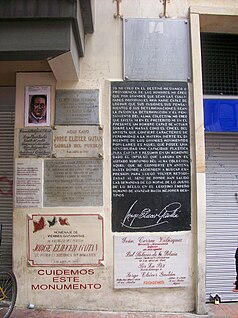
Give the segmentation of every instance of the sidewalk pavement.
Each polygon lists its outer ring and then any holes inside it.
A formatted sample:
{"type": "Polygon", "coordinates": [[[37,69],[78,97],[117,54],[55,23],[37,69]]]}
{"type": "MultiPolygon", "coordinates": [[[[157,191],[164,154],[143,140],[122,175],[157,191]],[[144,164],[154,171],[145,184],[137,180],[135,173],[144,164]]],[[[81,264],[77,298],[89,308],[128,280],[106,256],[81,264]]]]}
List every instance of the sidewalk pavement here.
{"type": "Polygon", "coordinates": [[[235,302],[231,303],[221,303],[217,305],[213,304],[207,304],[207,315],[198,315],[191,313],[169,313],[147,312],[113,312],[91,311],[93,312],[86,311],[64,310],[49,309],[45,310],[41,309],[29,309],[15,308],[11,318],[238,318],[238,303],[235,302]]]}

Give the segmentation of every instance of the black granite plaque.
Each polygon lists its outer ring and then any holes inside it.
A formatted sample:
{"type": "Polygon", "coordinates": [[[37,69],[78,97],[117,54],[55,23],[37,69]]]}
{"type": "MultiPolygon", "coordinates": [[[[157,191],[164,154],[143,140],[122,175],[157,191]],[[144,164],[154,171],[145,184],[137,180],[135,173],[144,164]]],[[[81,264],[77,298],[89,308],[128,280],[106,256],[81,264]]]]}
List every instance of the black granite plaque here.
{"type": "Polygon", "coordinates": [[[163,231],[176,231],[189,230],[191,226],[190,177],[189,117],[188,106],[188,90],[186,82],[113,82],[111,88],[111,100],[112,108],[111,119],[112,157],[111,161],[112,171],[112,225],[113,231],[123,232],[144,231],[158,232],[163,231]]]}

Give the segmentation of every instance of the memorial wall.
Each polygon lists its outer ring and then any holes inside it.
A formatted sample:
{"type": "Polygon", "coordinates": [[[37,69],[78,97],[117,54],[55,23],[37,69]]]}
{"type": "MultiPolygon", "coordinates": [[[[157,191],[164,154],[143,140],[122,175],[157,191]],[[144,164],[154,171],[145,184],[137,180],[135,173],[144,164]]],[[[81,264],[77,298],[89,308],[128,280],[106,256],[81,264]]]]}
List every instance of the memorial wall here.
{"type": "MultiPolygon", "coordinates": [[[[188,286],[188,257],[189,235],[185,231],[191,230],[190,177],[189,118],[188,103],[188,84],[183,81],[122,81],[111,83],[111,171],[112,221],[111,227],[114,234],[114,289],[143,288],[184,287],[188,286]],[[128,231],[131,236],[125,236],[128,231]]],[[[56,90],[54,125],[41,127],[36,123],[18,130],[19,146],[16,162],[15,207],[25,209],[34,208],[34,213],[27,213],[27,226],[28,238],[27,258],[29,267],[80,267],[87,268],[100,267],[104,262],[104,221],[100,213],[70,213],[67,208],[94,207],[103,207],[103,183],[104,129],[100,123],[98,90],[77,90],[56,90]],[[62,212],[52,213],[48,208],[63,208],[62,212]],[[39,213],[38,209],[44,209],[45,213],[39,213]]],[[[51,284],[32,284],[32,290],[49,289],[51,284]]],[[[38,92],[39,88],[28,87],[28,91],[38,92]]],[[[44,87],[48,100],[52,92],[44,87]]],[[[97,281],[97,289],[103,285],[97,281]]],[[[80,284],[75,287],[80,290],[80,284]]]]}
{"type": "MultiPolygon", "coordinates": [[[[16,128],[17,146],[15,165],[15,209],[23,211],[26,224],[26,256],[29,275],[28,287],[37,301],[42,304],[47,301],[38,296],[38,292],[61,289],[64,293],[64,307],[68,306],[67,293],[76,300],[80,296],[83,302],[71,304],[71,308],[108,308],[105,299],[109,299],[113,308],[121,308],[121,303],[127,303],[126,308],[135,309],[138,305],[136,293],[129,295],[135,298],[133,305],[128,305],[128,293],[133,289],[149,289],[151,293],[140,290],[142,297],[149,297],[155,288],[163,288],[162,295],[163,300],[167,299],[172,287],[178,290],[182,287],[186,296],[185,289],[191,286],[190,276],[191,210],[190,149],[188,85],[189,70],[188,53],[184,47],[188,41],[186,21],[162,21],[158,19],[128,19],[124,22],[124,79],[116,76],[116,80],[100,85],[100,89],[57,89],[53,91],[51,86],[24,86],[24,123],[16,128]],[[181,40],[176,42],[176,51],[172,50],[172,39],[168,43],[168,55],[160,60],[160,44],[165,46],[173,28],[175,38],[181,35],[181,40]],[[147,69],[145,58],[148,52],[151,64],[147,69]],[[140,33],[142,27],[142,42],[136,40],[140,33]],[[167,73],[168,58],[172,65],[167,73]],[[152,68],[158,59],[160,63],[158,67],[152,68]],[[83,289],[98,290],[95,294],[83,289]],[[166,71],[169,78],[162,78],[166,71]],[[136,49],[132,51],[129,43],[136,49]],[[90,305],[87,299],[91,297],[90,305]]],[[[56,294],[57,307],[61,303],[62,295],[56,294]]],[[[89,81],[82,86],[96,86],[89,81]]],[[[27,275],[23,268],[20,275],[27,275]]],[[[158,305],[149,304],[147,309],[158,305]]],[[[158,298],[155,292],[152,297],[158,298]]]]}

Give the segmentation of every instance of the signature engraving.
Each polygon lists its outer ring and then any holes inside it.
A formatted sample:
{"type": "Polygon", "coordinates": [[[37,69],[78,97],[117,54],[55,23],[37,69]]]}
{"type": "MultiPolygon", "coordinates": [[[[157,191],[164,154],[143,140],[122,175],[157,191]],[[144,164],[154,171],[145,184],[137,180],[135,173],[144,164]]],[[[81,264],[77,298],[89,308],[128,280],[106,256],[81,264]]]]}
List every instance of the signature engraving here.
{"type": "Polygon", "coordinates": [[[174,219],[179,217],[179,213],[181,213],[181,203],[179,202],[173,202],[167,205],[159,212],[157,212],[158,210],[157,208],[155,212],[152,212],[151,208],[147,207],[146,207],[141,211],[137,211],[136,209],[136,205],[138,201],[139,200],[135,200],[128,210],[121,224],[123,228],[124,227],[134,229],[140,229],[154,227],[165,223],[169,223],[170,219],[174,219]],[[150,219],[154,222],[152,224],[144,226],[134,226],[134,223],[139,220],[144,220],[146,219],[150,219]]]}

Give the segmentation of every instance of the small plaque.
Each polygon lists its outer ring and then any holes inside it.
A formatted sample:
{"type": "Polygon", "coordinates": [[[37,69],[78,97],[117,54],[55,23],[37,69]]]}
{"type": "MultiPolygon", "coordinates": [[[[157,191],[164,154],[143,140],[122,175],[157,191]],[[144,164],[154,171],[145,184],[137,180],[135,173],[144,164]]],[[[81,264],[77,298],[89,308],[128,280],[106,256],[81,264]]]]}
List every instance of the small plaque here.
{"type": "Polygon", "coordinates": [[[53,132],[53,155],[56,157],[78,157],[97,158],[101,158],[103,154],[103,129],[99,126],[56,126],[56,128],[53,132]]]}
{"type": "Polygon", "coordinates": [[[44,206],[48,207],[52,206],[103,206],[103,164],[102,160],[96,159],[46,159],[44,162],[44,206]]]}
{"type": "Polygon", "coordinates": [[[41,215],[37,215],[30,215],[28,218],[28,261],[31,266],[99,266],[104,257],[103,242],[103,218],[98,214],[57,214],[51,215],[47,214],[41,215]]]}
{"type": "Polygon", "coordinates": [[[19,136],[19,157],[31,158],[46,157],[51,157],[52,145],[52,130],[49,128],[44,129],[44,128],[40,129],[36,128],[34,129],[20,129],[19,136]]]}
{"type": "Polygon", "coordinates": [[[43,170],[43,161],[38,159],[33,160],[21,159],[17,159],[15,169],[16,174],[15,187],[15,208],[32,208],[36,207],[38,208],[42,207],[42,198],[43,176],[42,178],[43,170]]]}
{"type": "Polygon", "coordinates": [[[93,124],[99,124],[99,90],[95,89],[83,90],[56,90],[56,110],[55,125],[70,125],[93,124]]]}
{"type": "Polygon", "coordinates": [[[148,288],[171,287],[183,287],[188,285],[188,242],[189,235],[187,233],[181,235],[141,236],[120,236],[114,237],[114,258],[115,262],[114,275],[114,288],[148,288]]]}

